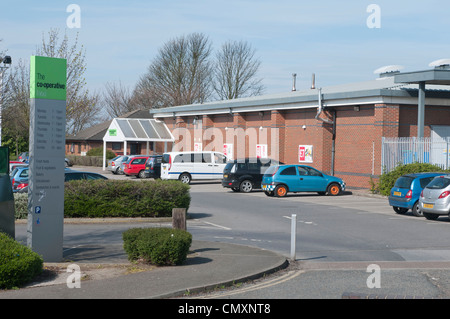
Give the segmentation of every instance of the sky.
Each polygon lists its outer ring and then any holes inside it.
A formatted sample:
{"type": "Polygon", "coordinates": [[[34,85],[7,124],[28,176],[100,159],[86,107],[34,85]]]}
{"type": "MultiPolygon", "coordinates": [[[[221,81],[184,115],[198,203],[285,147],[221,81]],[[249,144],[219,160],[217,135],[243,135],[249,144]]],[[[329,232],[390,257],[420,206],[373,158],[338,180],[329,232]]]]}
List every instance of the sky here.
{"type": "Polygon", "coordinates": [[[106,83],[120,82],[131,89],[144,73],[164,43],[174,38],[196,32],[202,33],[209,37],[213,50],[218,50],[226,41],[245,40],[256,50],[256,56],[261,62],[259,75],[263,80],[266,94],[286,92],[292,90],[292,74],[297,73],[297,90],[308,89],[314,72],[317,87],[371,80],[376,78],[375,70],[385,65],[402,65],[404,72],[428,69],[431,62],[439,59],[450,58],[450,20],[448,16],[450,1],[446,0],[413,1],[399,0],[394,1],[370,0],[318,0],[314,1],[268,0],[229,0],[225,1],[205,0],[136,1],[98,0],[81,1],[17,0],[1,6],[0,17],[0,50],[11,56],[14,65],[21,60],[28,65],[30,59],[50,29],[59,29],[62,35],[65,31],[71,40],[77,35],[86,52],[87,69],[85,74],[88,88],[92,91],[103,92],[106,83]],[[66,11],[71,3],[79,7],[79,20],[72,20],[75,11],[66,11]],[[68,18],[79,25],[67,24],[68,18]]]}

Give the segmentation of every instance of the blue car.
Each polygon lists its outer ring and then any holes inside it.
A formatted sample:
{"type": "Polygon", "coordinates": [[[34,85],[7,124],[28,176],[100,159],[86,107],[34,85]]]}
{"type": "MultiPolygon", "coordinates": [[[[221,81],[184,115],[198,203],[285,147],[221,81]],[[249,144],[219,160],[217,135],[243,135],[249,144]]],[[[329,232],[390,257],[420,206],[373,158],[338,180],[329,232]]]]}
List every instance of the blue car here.
{"type": "Polygon", "coordinates": [[[288,192],[317,192],[321,195],[328,194],[334,196],[341,194],[341,192],[345,190],[345,184],[343,180],[337,177],[327,175],[310,166],[300,165],[277,165],[268,168],[263,177],[261,186],[267,196],[273,196],[282,197],[286,196],[288,192]]]}
{"type": "Polygon", "coordinates": [[[27,166],[19,166],[14,169],[10,174],[10,176],[13,192],[20,192],[28,186],[29,171],[29,167],[27,166]]]}
{"type": "Polygon", "coordinates": [[[399,214],[404,214],[410,210],[411,210],[413,215],[418,217],[422,217],[423,213],[420,208],[419,200],[421,192],[434,177],[443,175],[446,173],[431,172],[425,173],[416,173],[404,175],[398,178],[390,192],[389,199],[389,205],[393,207],[394,211],[399,214]]]}

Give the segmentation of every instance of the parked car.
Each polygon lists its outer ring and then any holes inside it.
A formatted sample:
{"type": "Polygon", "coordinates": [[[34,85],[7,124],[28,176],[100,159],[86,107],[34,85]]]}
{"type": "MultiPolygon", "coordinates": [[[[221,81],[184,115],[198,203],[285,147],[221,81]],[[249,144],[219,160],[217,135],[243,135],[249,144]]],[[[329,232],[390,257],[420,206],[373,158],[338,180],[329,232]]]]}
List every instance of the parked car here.
{"type": "Polygon", "coordinates": [[[136,176],[140,178],[144,178],[145,176],[144,177],[145,164],[149,156],[136,156],[129,159],[124,166],[124,170],[123,171],[125,175],[130,176],[136,176]]]}
{"type": "Polygon", "coordinates": [[[108,161],[108,165],[107,169],[113,173],[114,174],[118,174],[122,163],[128,159],[128,156],[124,155],[120,155],[108,161]]]}
{"type": "Polygon", "coordinates": [[[27,152],[21,152],[23,153],[19,154],[18,159],[18,161],[24,162],[28,162],[29,157],[29,153],[27,152]]]}
{"type": "Polygon", "coordinates": [[[223,172],[228,158],[223,153],[208,151],[196,151],[192,152],[171,152],[163,154],[161,176],[162,180],[171,179],[180,180],[181,182],[189,184],[193,179],[204,180],[219,180],[223,178],[223,172]]]}
{"type": "Polygon", "coordinates": [[[430,181],[435,177],[443,174],[444,173],[428,172],[426,173],[416,173],[403,175],[397,179],[388,197],[389,205],[392,206],[394,211],[399,214],[404,214],[410,210],[414,216],[421,217],[423,216],[420,206],[419,200],[421,192],[430,181]]]}
{"type": "Polygon", "coordinates": [[[10,176],[13,192],[18,192],[22,189],[28,186],[29,176],[29,167],[27,166],[19,166],[21,167],[16,167],[10,174],[10,176]]]}
{"type": "Polygon", "coordinates": [[[137,155],[124,155],[124,157],[121,162],[120,166],[117,171],[117,174],[124,174],[125,163],[126,164],[132,157],[139,156],[137,155]]]}
{"type": "Polygon", "coordinates": [[[155,179],[160,178],[161,172],[162,155],[154,155],[150,156],[145,165],[144,176],[147,178],[153,178],[155,179]]]}
{"type": "Polygon", "coordinates": [[[260,189],[263,176],[266,170],[272,165],[284,164],[271,159],[251,158],[246,158],[242,159],[236,159],[227,163],[223,172],[222,187],[229,188],[236,192],[250,192],[254,189],[260,189]]]}
{"type": "Polygon", "coordinates": [[[93,180],[102,179],[107,180],[108,178],[100,174],[92,172],[78,171],[73,170],[69,169],[65,169],[65,182],[71,181],[74,180],[93,180]]]}
{"type": "Polygon", "coordinates": [[[65,158],[65,167],[71,167],[73,164],[68,158],[65,158]]]}
{"type": "Polygon", "coordinates": [[[262,182],[262,188],[267,196],[273,196],[282,197],[286,196],[288,192],[318,192],[321,196],[326,194],[334,196],[340,195],[345,189],[345,182],[340,178],[327,175],[310,166],[302,165],[278,165],[269,167],[264,174],[262,182]]]}
{"type": "Polygon", "coordinates": [[[17,167],[26,167],[30,164],[18,161],[10,161],[9,164],[9,171],[11,174],[13,170],[17,167]]]}
{"type": "Polygon", "coordinates": [[[433,220],[437,219],[441,215],[450,215],[450,174],[449,174],[436,177],[425,187],[421,194],[419,202],[420,202],[420,207],[426,219],[433,220]]]}

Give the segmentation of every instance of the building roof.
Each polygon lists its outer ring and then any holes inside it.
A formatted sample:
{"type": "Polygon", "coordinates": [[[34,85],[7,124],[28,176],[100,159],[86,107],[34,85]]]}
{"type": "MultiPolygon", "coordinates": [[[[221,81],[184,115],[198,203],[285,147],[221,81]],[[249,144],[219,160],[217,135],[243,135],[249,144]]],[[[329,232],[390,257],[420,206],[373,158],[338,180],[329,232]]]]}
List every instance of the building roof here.
{"type": "Polygon", "coordinates": [[[111,122],[103,138],[104,142],[144,141],[147,142],[173,142],[174,138],[167,126],[163,121],[152,119],[121,118],[114,118],[111,122]]]}
{"type": "MultiPolygon", "coordinates": [[[[81,131],[74,135],[68,135],[66,138],[67,141],[103,141],[103,137],[105,136],[106,132],[112,121],[110,120],[93,126],[81,131]]],[[[152,118],[152,116],[149,112],[149,110],[137,110],[124,114],[118,118],[152,118]]]]}
{"type": "MultiPolygon", "coordinates": [[[[318,108],[319,88],[312,89],[251,97],[197,104],[170,107],[159,109],[153,109],[149,111],[156,118],[160,117],[183,116],[206,114],[214,114],[255,111],[292,109],[307,108],[318,108]]],[[[401,83],[395,81],[395,76],[399,73],[394,73],[381,76],[375,80],[339,85],[331,86],[320,88],[322,95],[322,102],[324,107],[334,107],[348,105],[355,105],[379,103],[402,103],[417,104],[418,85],[414,83],[401,83]]],[[[448,86],[440,85],[427,85],[427,98],[442,98],[447,99],[446,105],[450,105],[450,90],[448,86]]]]}

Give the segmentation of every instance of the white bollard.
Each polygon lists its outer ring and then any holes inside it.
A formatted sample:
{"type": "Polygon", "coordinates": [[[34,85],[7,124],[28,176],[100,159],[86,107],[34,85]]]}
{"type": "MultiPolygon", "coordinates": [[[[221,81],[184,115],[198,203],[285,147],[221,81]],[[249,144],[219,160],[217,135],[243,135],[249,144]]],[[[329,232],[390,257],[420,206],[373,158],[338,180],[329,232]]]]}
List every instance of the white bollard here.
{"type": "Polygon", "coordinates": [[[296,256],[296,214],[292,214],[291,217],[291,260],[295,260],[296,256]]]}

